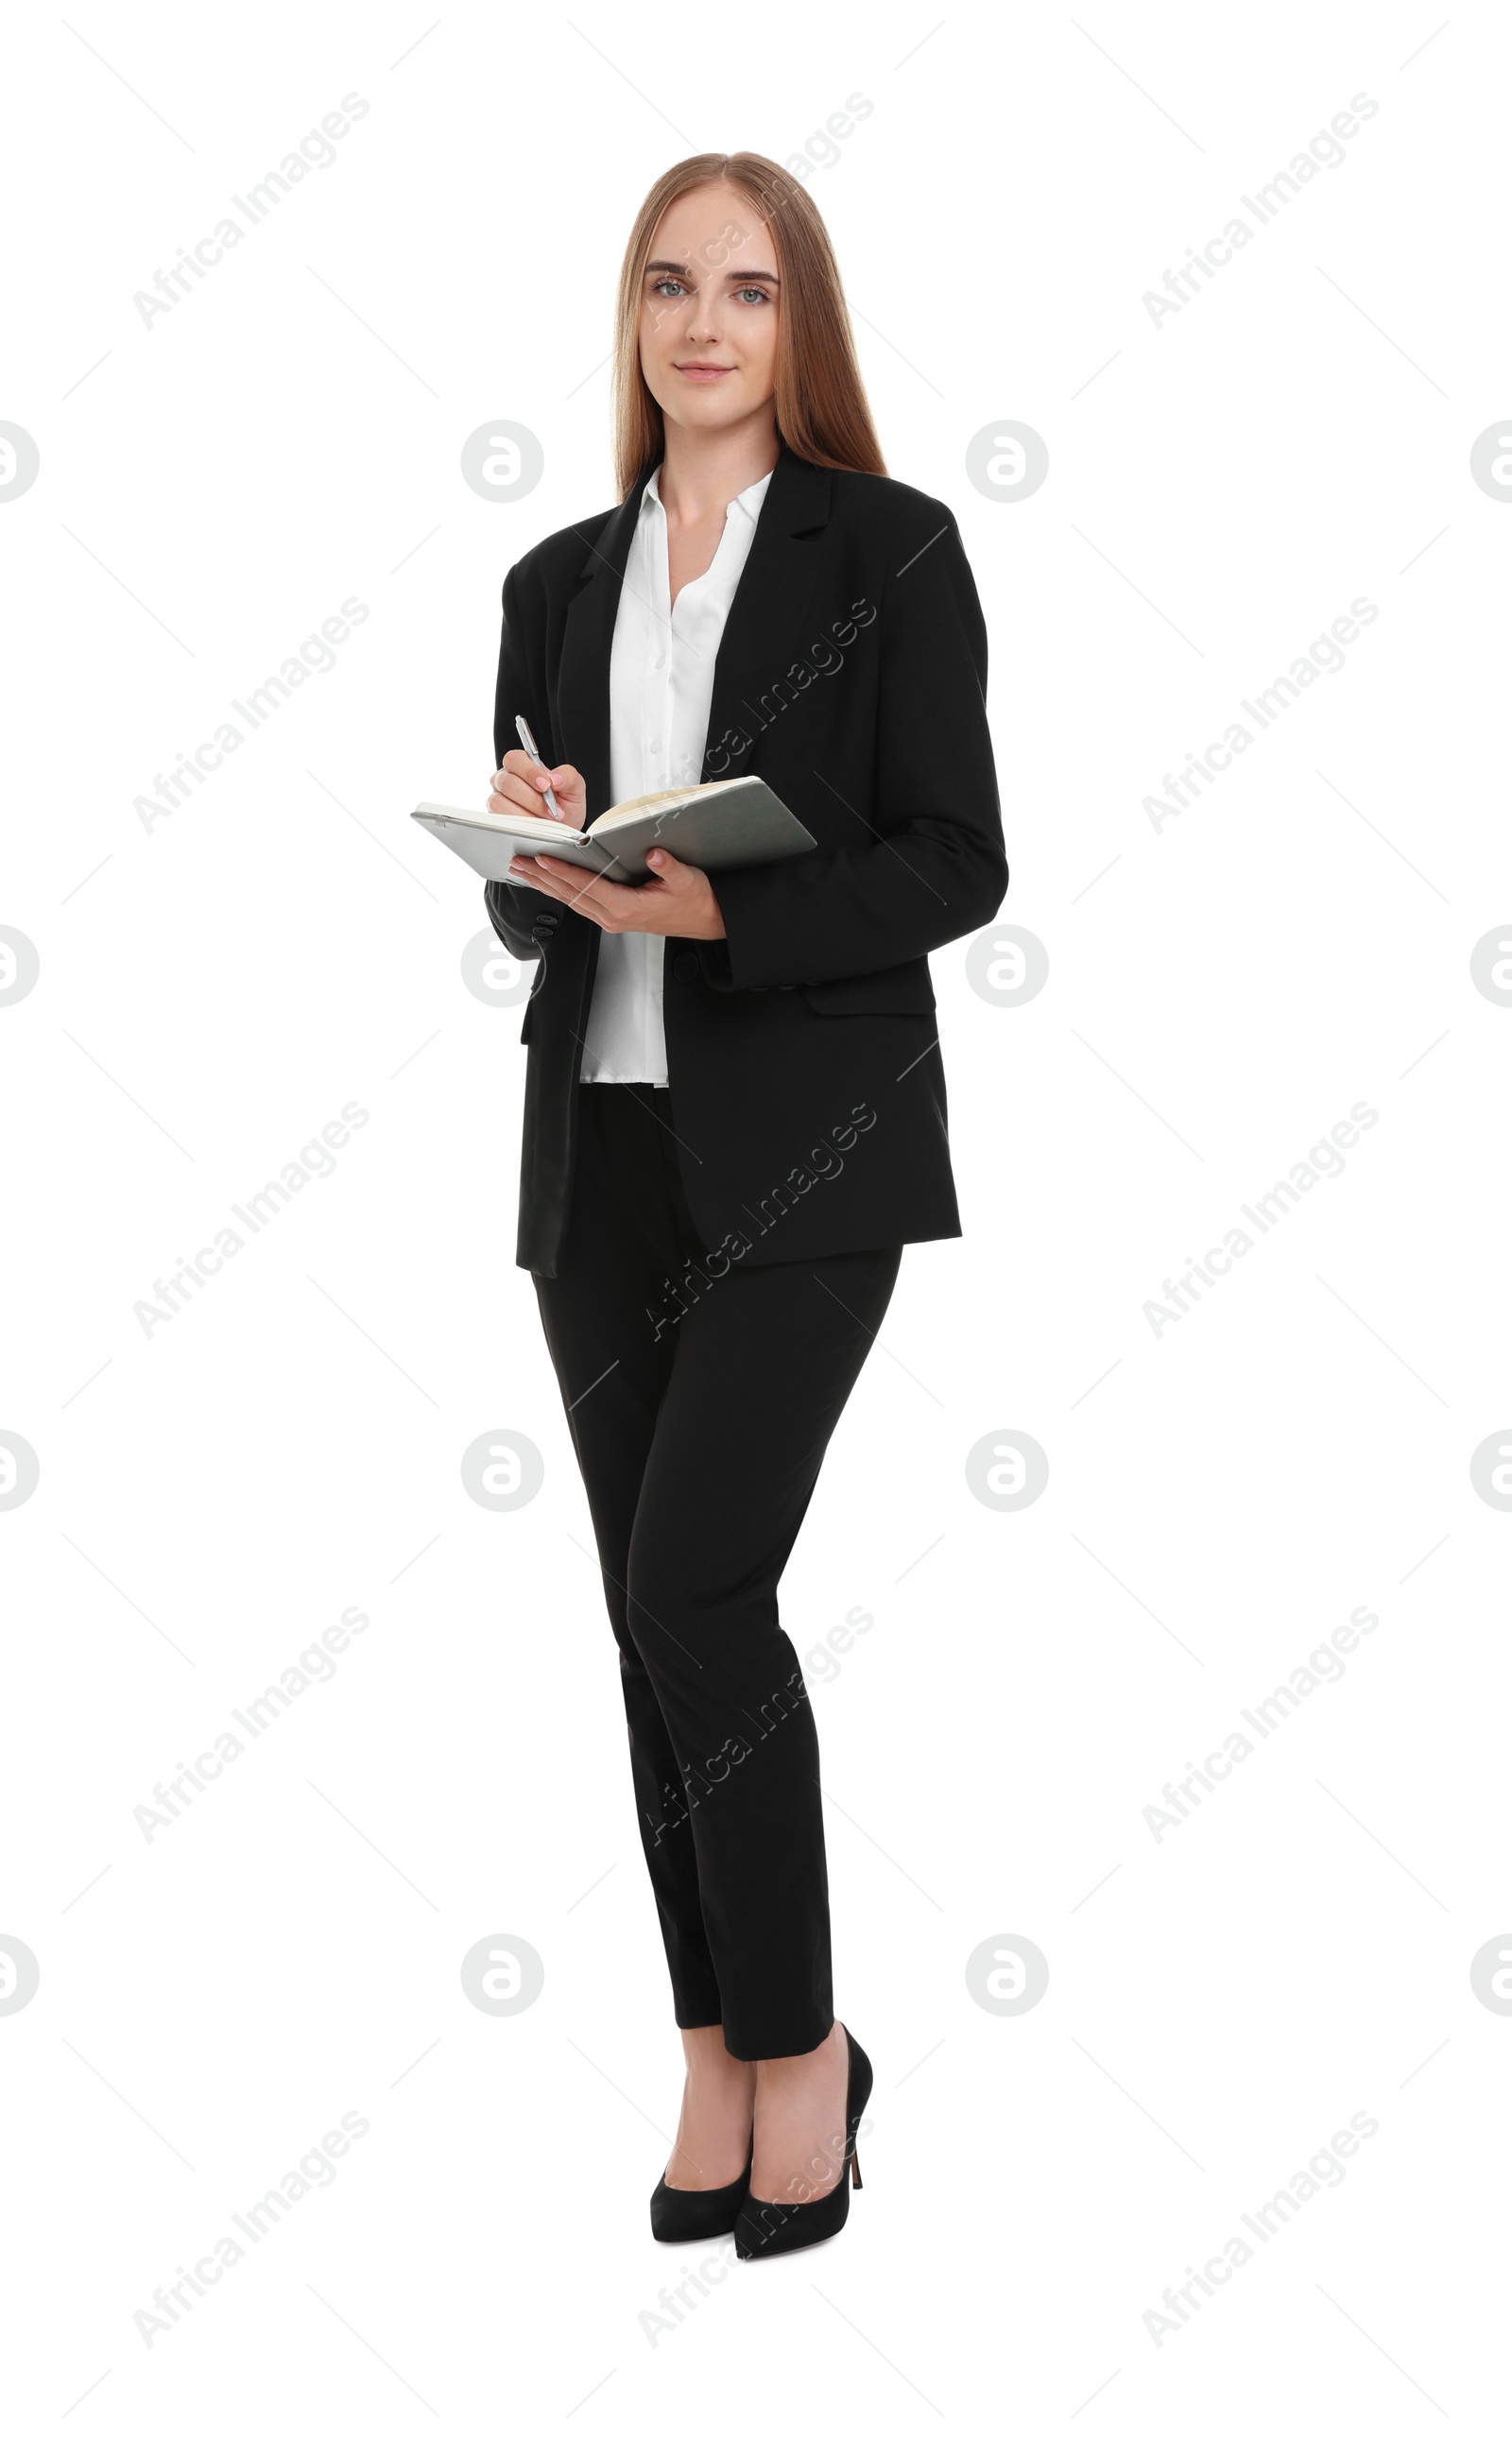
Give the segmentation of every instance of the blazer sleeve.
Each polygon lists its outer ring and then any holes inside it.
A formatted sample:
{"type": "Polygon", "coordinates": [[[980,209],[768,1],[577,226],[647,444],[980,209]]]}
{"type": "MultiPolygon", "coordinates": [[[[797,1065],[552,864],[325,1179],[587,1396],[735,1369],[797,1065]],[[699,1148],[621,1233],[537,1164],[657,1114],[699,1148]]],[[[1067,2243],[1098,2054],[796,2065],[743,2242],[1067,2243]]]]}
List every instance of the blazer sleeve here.
{"type": "MultiPolygon", "coordinates": [[[[519,569],[511,568],[503,582],[501,637],[496,690],[494,731],[495,769],[500,767],[504,753],[519,741],[513,722],[521,712],[544,752],[552,751],[544,711],[544,688],[536,683],[536,670],[529,647],[530,628],[519,601],[519,569]]],[[[531,888],[490,879],[484,883],[485,908],[494,929],[516,958],[528,961],[541,957],[543,944],[538,931],[542,908],[557,912],[555,903],[531,888]]]]}
{"type": "MultiPolygon", "coordinates": [[[[704,979],[717,989],[765,989],[837,980],[880,971],[919,957],[992,921],[1003,900],[1008,872],[986,698],[987,628],[955,516],[933,502],[936,534],[888,581],[879,608],[878,716],[874,795],[870,808],[847,804],[853,832],[839,848],[714,876],[727,938],[698,945],[704,979]]],[[[815,787],[847,794],[846,773],[817,773],[815,787]]]]}

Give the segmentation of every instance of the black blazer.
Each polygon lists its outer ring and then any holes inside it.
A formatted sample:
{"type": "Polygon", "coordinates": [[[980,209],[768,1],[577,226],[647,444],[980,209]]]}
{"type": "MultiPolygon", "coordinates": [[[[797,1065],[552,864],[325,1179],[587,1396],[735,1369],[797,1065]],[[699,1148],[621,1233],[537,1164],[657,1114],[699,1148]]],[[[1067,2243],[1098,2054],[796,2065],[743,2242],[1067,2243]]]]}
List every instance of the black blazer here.
{"type": "MultiPolygon", "coordinates": [[[[663,1013],[672,1119],[688,1205],[716,1269],[959,1235],[928,952],[992,921],[1008,877],[988,717],[986,628],[955,518],[943,504],[890,478],[815,468],[782,444],[718,649],[703,778],[759,771],[818,839],[818,849],[780,863],[713,875],[726,940],[665,940],[663,1013]]],[[[609,663],[620,590],[648,467],[624,504],[542,539],[506,575],[494,736],[497,768],[523,713],[544,755],[585,773],[589,818],[610,804],[609,663]]],[[[519,1037],[528,1044],[517,1263],[551,1278],[558,1273],[574,1169],[580,1056],[602,933],[591,920],[528,888],[489,881],[484,899],[495,929],[517,957],[542,961],[519,1037]]]]}

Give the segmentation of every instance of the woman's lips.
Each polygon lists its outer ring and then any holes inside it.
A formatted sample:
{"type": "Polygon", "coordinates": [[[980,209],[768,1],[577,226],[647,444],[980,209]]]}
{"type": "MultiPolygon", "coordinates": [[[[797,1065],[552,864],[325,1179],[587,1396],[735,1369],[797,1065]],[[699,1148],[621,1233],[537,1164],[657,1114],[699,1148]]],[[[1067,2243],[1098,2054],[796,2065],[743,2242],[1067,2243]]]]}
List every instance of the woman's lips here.
{"type": "Polygon", "coordinates": [[[697,381],[712,381],[724,377],[735,368],[711,364],[690,363],[677,365],[676,369],[685,377],[697,381]]]}

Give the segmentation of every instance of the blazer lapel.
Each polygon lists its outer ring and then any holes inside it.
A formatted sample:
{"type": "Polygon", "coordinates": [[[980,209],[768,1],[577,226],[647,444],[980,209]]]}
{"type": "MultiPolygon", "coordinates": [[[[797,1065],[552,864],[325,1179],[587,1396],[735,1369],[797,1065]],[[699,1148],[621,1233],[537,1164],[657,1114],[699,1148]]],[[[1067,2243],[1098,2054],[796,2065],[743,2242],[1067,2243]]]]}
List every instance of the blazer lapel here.
{"type": "MultiPolygon", "coordinates": [[[[717,747],[730,730],[756,740],[770,721],[771,712],[761,710],[762,698],[786,674],[800,644],[818,577],[821,551],[817,538],[828,521],[832,487],[830,472],[796,456],[782,440],[779,456],[757,522],[756,532],[729,612],[716,659],[706,747],[717,747]]],[[[731,776],[728,758],[713,775],[731,776]]]]}
{"type": "MultiPolygon", "coordinates": [[[[757,521],[756,532],[729,612],[716,657],[707,741],[717,745],[729,729],[755,738],[769,720],[760,708],[762,697],[785,674],[800,640],[818,574],[819,554],[815,538],[828,521],[832,486],[829,472],[800,458],[780,439],[779,455],[757,521]]],[[[590,819],[610,805],[610,658],[621,591],[644,486],[651,470],[649,463],[584,557],[566,620],[557,682],[557,731],[551,743],[558,759],[573,763],[585,775],[590,819]]]]}
{"type": "Polygon", "coordinates": [[[577,590],[568,609],[558,669],[557,691],[558,732],[552,741],[558,759],[573,764],[586,777],[589,821],[610,807],[610,654],[624,575],[638,520],[642,491],[651,470],[649,464],[619,508],[612,512],[596,541],[588,546],[579,573],[577,590]]]}

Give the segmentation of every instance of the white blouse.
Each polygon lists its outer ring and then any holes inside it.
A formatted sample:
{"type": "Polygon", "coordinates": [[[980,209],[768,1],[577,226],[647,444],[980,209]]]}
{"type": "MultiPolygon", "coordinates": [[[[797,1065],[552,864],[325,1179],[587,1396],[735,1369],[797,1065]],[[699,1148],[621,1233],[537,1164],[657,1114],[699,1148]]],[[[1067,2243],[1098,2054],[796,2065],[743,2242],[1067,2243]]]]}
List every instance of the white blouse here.
{"type": "MultiPolygon", "coordinates": [[[[725,526],[713,560],[705,574],[684,585],[671,603],[667,521],[659,492],[659,465],[645,483],[620,594],[610,662],[610,786],[614,804],[657,788],[697,784],[703,767],[716,656],[729,610],[750,549],[770,472],[735,497],[727,506],[725,526]]],[[[660,934],[603,932],[579,1075],[583,1082],[640,1082],[664,1086],[668,1080],[662,1017],[662,975],[666,941],[660,934]]]]}

